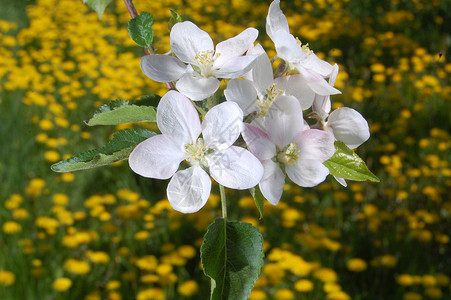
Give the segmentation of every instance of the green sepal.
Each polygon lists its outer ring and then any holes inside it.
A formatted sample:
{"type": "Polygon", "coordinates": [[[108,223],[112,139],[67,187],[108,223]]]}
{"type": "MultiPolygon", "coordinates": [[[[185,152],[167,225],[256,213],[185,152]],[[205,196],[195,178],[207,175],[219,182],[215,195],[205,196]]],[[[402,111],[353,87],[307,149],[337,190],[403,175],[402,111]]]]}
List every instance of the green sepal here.
{"type": "Polygon", "coordinates": [[[248,223],[233,221],[227,221],[222,218],[217,218],[208,226],[201,249],[201,260],[205,274],[211,278],[211,300],[223,300],[227,299],[244,300],[248,298],[253,287],[258,278],[261,269],[264,264],[263,241],[263,237],[255,227],[248,223]]]}
{"type": "Polygon", "coordinates": [[[153,95],[151,96],[145,97],[135,101],[115,100],[103,105],[96,111],[91,119],[85,122],[88,126],[105,125],[114,125],[126,123],[143,122],[143,121],[154,122],[156,121],[156,112],[155,108],[148,105],[153,101],[160,99],[159,95],[153,95]]]}
{"type": "Polygon", "coordinates": [[[169,21],[168,22],[168,28],[170,32],[172,28],[176,23],[178,23],[183,22],[181,17],[176,11],[172,10],[170,10],[171,14],[171,17],[169,21]]]}
{"type": "Polygon", "coordinates": [[[264,203],[265,199],[260,190],[258,184],[257,186],[250,189],[249,190],[253,198],[257,208],[260,214],[260,219],[264,218],[263,217],[263,211],[264,203]]]}
{"type": "Polygon", "coordinates": [[[339,177],[350,180],[361,181],[365,181],[367,180],[375,182],[380,182],[379,178],[374,175],[367,167],[363,160],[352,150],[347,147],[343,142],[337,141],[335,143],[335,148],[336,150],[333,156],[328,160],[323,163],[329,170],[331,175],[339,177]]]}
{"type": "Polygon", "coordinates": [[[56,163],[51,166],[51,169],[56,172],[71,172],[81,170],[88,169],[111,164],[128,158],[135,146],[146,139],[156,135],[156,133],[145,129],[127,129],[118,131],[108,143],[103,148],[92,150],[77,154],[65,160],[56,163]]]}
{"type": "Polygon", "coordinates": [[[154,32],[151,26],[155,23],[151,14],[146,12],[143,12],[137,16],[129,21],[128,26],[128,31],[130,36],[139,46],[144,47],[148,47],[153,42],[154,32]]]}
{"type": "Polygon", "coordinates": [[[97,12],[99,19],[101,19],[106,8],[112,1],[113,0],[83,0],[83,3],[87,4],[90,8],[97,12]]]}

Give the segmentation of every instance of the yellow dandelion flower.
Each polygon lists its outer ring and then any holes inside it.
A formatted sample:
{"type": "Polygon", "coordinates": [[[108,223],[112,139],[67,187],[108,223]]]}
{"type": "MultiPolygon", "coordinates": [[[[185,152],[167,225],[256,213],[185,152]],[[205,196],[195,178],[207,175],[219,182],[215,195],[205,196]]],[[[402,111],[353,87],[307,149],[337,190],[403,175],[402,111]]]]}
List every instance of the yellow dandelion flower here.
{"type": "Polygon", "coordinates": [[[297,281],[296,281],[294,285],[294,289],[297,291],[305,293],[313,290],[314,286],[313,282],[307,279],[301,279],[297,281]]]}
{"type": "Polygon", "coordinates": [[[72,258],[67,260],[64,263],[64,268],[67,272],[72,273],[78,275],[83,275],[89,273],[91,269],[90,265],[85,261],[81,260],[73,259],[72,258]]]}
{"type": "Polygon", "coordinates": [[[354,272],[361,272],[367,269],[367,263],[363,259],[357,258],[353,258],[349,260],[346,265],[348,270],[354,272]]]}
{"type": "Polygon", "coordinates": [[[89,260],[94,263],[100,264],[104,264],[108,263],[109,259],[109,255],[105,252],[101,251],[92,251],[88,250],[87,252],[86,250],[86,255],[89,260]]]}
{"type": "Polygon", "coordinates": [[[403,295],[403,300],[422,300],[422,298],[421,294],[416,293],[412,292],[408,292],[403,295]]]}
{"type": "Polygon", "coordinates": [[[251,292],[250,297],[249,295],[249,300],[266,300],[267,298],[266,293],[264,291],[256,289],[253,289],[251,292]]]}
{"type": "Polygon", "coordinates": [[[149,238],[150,237],[150,233],[148,231],[142,230],[143,231],[139,231],[134,234],[134,239],[137,240],[145,240],[149,238]]]}
{"type": "Polygon", "coordinates": [[[69,202],[69,196],[65,194],[61,193],[57,193],[53,195],[52,200],[55,205],[57,205],[66,206],[69,202]]]}
{"type": "Polygon", "coordinates": [[[18,223],[14,221],[8,221],[4,223],[3,222],[2,229],[5,234],[14,234],[19,232],[22,230],[22,226],[18,223]]]}
{"type": "Polygon", "coordinates": [[[279,289],[275,294],[275,299],[286,300],[293,300],[294,298],[294,294],[291,290],[287,289],[279,289]]]}
{"type": "Polygon", "coordinates": [[[424,292],[427,296],[433,299],[438,299],[442,298],[442,290],[440,288],[436,287],[428,287],[430,288],[426,288],[424,292]]]}
{"type": "Polygon", "coordinates": [[[431,275],[424,275],[422,278],[422,284],[427,287],[435,286],[437,283],[437,281],[435,277],[431,275]]]}
{"type": "Polygon", "coordinates": [[[402,274],[398,276],[396,280],[399,285],[405,286],[409,286],[414,284],[414,280],[412,276],[408,274],[402,274]]]}
{"type": "Polygon", "coordinates": [[[61,180],[64,182],[71,182],[75,179],[75,175],[72,173],[63,173],[61,176],[61,180]]]}
{"type": "Polygon", "coordinates": [[[52,285],[54,290],[61,292],[68,290],[72,285],[72,283],[71,279],[63,277],[62,277],[55,280],[52,285]]]}
{"type": "Polygon", "coordinates": [[[320,268],[316,270],[315,270],[313,274],[315,278],[316,278],[325,283],[332,282],[336,282],[338,278],[338,277],[335,271],[331,269],[327,268],[320,268]]]}
{"type": "Polygon", "coordinates": [[[136,297],[137,300],[162,300],[166,299],[166,297],[164,291],[158,288],[149,288],[151,289],[146,289],[139,292],[136,297]]]}
{"type": "Polygon", "coordinates": [[[118,289],[121,285],[122,284],[118,281],[114,280],[115,281],[109,281],[106,285],[106,289],[109,290],[114,290],[118,289]]]}
{"type": "Polygon", "coordinates": [[[14,284],[15,280],[15,274],[9,271],[5,270],[0,270],[0,285],[6,286],[10,286],[10,285],[14,284]]]}
{"type": "Polygon", "coordinates": [[[190,259],[196,256],[197,254],[197,253],[195,248],[189,245],[182,245],[184,246],[180,246],[177,251],[180,256],[187,259],[190,259]]]}
{"type": "Polygon", "coordinates": [[[179,294],[185,297],[191,297],[195,294],[196,294],[199,288],[197,282],[196,282],[192,280],[188,280],[190,281],[186,281],[178,286],[177,290],[179,294]]]}

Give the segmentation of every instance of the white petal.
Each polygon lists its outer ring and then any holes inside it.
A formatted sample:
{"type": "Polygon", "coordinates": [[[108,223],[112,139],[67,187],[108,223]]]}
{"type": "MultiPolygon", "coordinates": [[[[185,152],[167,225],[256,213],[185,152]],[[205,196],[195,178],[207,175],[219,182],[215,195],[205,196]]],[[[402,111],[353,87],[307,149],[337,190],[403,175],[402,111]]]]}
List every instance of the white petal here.
{"type": "Polygon", "coordinates": [[[328,168],[323,165],[320,161],[316,160],[298,160],[297,164],[293,165],[287,165],[285,170],[286,170],[287,175],[293,182],[302,187],[311,187],[315,186],[324,181],[327,176],[329,172],[328,168]]]}
{"type": "Polygon", "coordinates": [[[297,74],[298,75],[283,76],[275,79],[276,84],[278,89],[284,90],[287,95],[292,95],[298,99],[302,110],[305,110],[311,107],[316,94],[313,91],[308,85],[302,76],[297,74]]]}
{"type": "Polygon", "coordinates": [[[267,54],[264,53],[259,56],[254,64],[252,71],[252,79],[259,93],[264,94],[266,93],[266,89],[268,89],[274,82],[273,72],[272,65],[267,54]]]}
{"type": "Polygon", "coordinates": [[[335,88],[330,85],[325,79],[318,74],[306,69],[300,65],[296,65],[296,68],[304,79],[310,88],[317,94],[326,96],[327,95],[341,94],[341,92],[335,88]]]}
{"type": "Polygon", "coordinates": [[[299,153],[299,159],[306,160],[315,160],[323,162],[329,159],[335,153],[334,140],[333,136],[329,133],[325,131],[316,129],[309,129],[301,132],[296,138],[300,152],[299,153]]]}
{"type": "Polygon", "coordinates": [[[238,138],[242,130],[243,122],[243,112],[235,102],[227,101],[215,106],[207,112],[202,123],[202,132],[205,144],[216,150],[221,149],[225,149],[231,146],[238,138]]]}
{"type": "Polygon", "coordinates": [[[182,145],[196,141],[201,132],[201,126],[198,114],[192,103],[183,95],[181,93],[171,90],[166,93],[161,99],[157,109],[157,123],[158,127],[163,134],[167,135],[175,141],[179,141],[182,145]]]}
{"type": "Polygon", "coordinates": [[[328,121],[326,126],[328,130],[332,130],[333,134],[337,140],[344,142],[348,147],[352,149],[356,148],[366,141],[370,136],[368,124],[361,114],[352,108],[343,107],[335,110],[330,114],[328,121]]]}
{"type": "Polygon", "coordinates": [[[178,58],[184,62],[189,63],[193,63],[194,59],[199,52],[206,51],[213,51],[214,49],[213,41],[212,40],[208,33],[202,30],[197,26],[191,22],[187,21],[178,23],[173,26],[170,33],[170,40],[171,50],[175,53],[178,58]]]}
{"type": "Polygon", "coordinates": [[[254,63],[259,56],[257,55],[250,55],[248,56],[239,56],[228,60],[220,69],[216,71],[215,76],[218,78],[237,78],[242,76],[246,73],[250,71],[254,64],[254,63]]]}
{"type": "Polygon", "coordinates": [[[233,79],[228,82],[227,87],[224,91],[224,94],[227,100],[228,101],[232,101],[238,104],[242,110],[244,115],[247,115],[255,111],[256,111],[257,107],[256,103],[257,99],[257,93],[254,86],[252,82],[248,80],[233,79]]]}
{"type": "Polygon", "coordinates": [[[203,100],[214,94],[218,89],[220,84],[219,80],[214,77],[208,77],[208,78],[196,76],[194,73],[186,73],[177,81],[176,86],[177,89],[186,96],[195,101],[203,100]]]}
{"type": "Polygon", "coordinates": [[[265,117],[265,126],[272,142],[281,148],[292,142],[295,136],[303,130],[304,126],[304,122],[300,105],[297,99],[292,96],[281,96],[276,99],[269,109],[265,117]]]}
{"type": "Polygon", "coordinates": [[[332,86],[334,86],[338,75],[339,70],[339,66],[336,64],[334,64],[333,67],[332,71],[329,77],[329,84],[332,86]]]}
{"type": "Polygon", "coordinates": [[[285,175],[277,163],[276,163],[271,160],[267,160],[262,162],[264,169],[264,174],[262,179],[259,184],[260,189],[264,197],[272,204],[277,205],[282,195],[285,182],[285,175]]]}
{"type": "Polygon", "coordinates": [[[268,13],[266,20],[266,30],[269,37],[274,41],[273,37],[274,37],[276,31],[282,30],[288,32],[289,32],[289,27],[287,19],[280,8],[280,0],[276,0],[271,3],[271,4],[269,8],[268,13]]]}
{"type": "Polygon", "coordinates": [[[208,157],[210,174],[216,181],[226,187],[240,190],[247,189],[256,186],[261,180],[263,173],[263,167],[258,159],[246,149],[240,147],[232,146],[223,151],[217,151],[208,157]]]}
{"type": "Polygon", "coordinates": [[[270,141],[268,134],[259,128],[249,124],[244,124],[244,129],[242,133],[243,138],[247,145],[249,150],[259,159],[262,161],[265,160],[269,160],[273,158],[277,154],[276,147],[274,143],[270,141]]]}
{"type": "Polygon", "coordinates": [[[258,30],[254,28],[248,28],[236,36],[219,43],[216,47],[215,55],[217,55],[217,58],[214,63],[214,66],[218,68],[224,65],[226,62],[235,57],[243,55],[253,44],[258,36],[258,30]]]}
{"type": "Polygon", "coordinates": [[[172,56],[164,55],[148,55],[141,58],[141,68],[145,75],[151,79],[158,82],[169,82],[177,80],[187,71],[187,65],[177,58],[172,56]]]}
{"type": "Polygon", "coordinates": [[[315,93],[314,103],[313,101],[312,108],[313,112],[317,113],[321,119],[321,120],[326,121],[324,120],[328,117],[331,107],[331,105],[330,96],[324,96],[316,94],[315,93]]]}
{"type": "Polygon", "coordinates": [[[286,31],[280,30],[275,33],[273,40],[275,45],[278,56],[288,62],[293,63],[299,63],[305,59],[306,55],[298,44],[294,36],[286,31]]]}
{"type": "Polygon", "coordinates": [[[338,183],[340,183],[342,186],[347,187],[347,182],[345,181],[346,180],[340,177],[334,176],[334,177],[338,183]]]}
{"type": "Polygon", "coordinates": [[[329,77],[335,68],[329,63],[319,58],[313,53],[309,54],[311,55],[307,55],[306,59],[302,62],[302,66],[324,77],[329,77]]]}
{"type": "Polygon", "coordinates": [[[207,173],[198,166],[192,166],[192,167],[178,172],[173,176],[167,187],[167,193],[168,199],[172,207],[176,210],[183,213],[193,213],[199,211],[206,203],[210,194],[211,188],[211,180],[207,173]]]}
{"type": "Polygon", "coordinates": [[[184,153],[180,144],[176,144],[168,137],[161,134],[147,139],[136,146],[129,156],[129,164],[131,169],[136,173],[144,177],[160,179],[169,179],[177,170],[181,161],[185,159],[184,153]]]}

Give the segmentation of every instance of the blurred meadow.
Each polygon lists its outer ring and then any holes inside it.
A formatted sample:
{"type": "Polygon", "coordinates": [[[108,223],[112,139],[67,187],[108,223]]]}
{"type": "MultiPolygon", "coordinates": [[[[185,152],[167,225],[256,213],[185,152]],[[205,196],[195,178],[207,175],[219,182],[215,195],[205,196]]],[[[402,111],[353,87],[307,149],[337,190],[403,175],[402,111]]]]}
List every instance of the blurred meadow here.
{"type": "MultiPolygon", "coordinates": [[[[220,214],[219,191],[216,185],[206,206],[197,214],[183,215],[174,211],[165,198],[165,182],[141,178],[130,170],[126,161],[112,166],[73,173],[54,173],[49,169],[51,164],[74,154],[101,146],[119,129],[130,128],[130,124],[114,127],[88,127],[84,123],[100,105],[115,99],[133,100],[150,93],[165,94],[165,86],[152,81],[141,72],[139,64],[143,51],[128,37],[127,24],[130,17],[122,0],[113,1],[101,20],[79,0],[0,0],[0,277],[0,300],[101,299],[208,299],[210,283],[200,267],[199,249],[207,225],[220,214]]],[[[287,182],[283,198],[277,206],[266,203],[262,220],[249,193],[229,191],[229,217],[256,225],[264,235],[265,265],[250,297],[254,300],[329,299],[395,299],[410,300],[451,299],[451,63],[448,57],[451,52],[451,2],[444,0],[392,0],[370,1],[348,0],[283,0],[281,6],[289,20],[291,31],[326,61],[339,64],[340,71],[336,85],[343,93],[332,98],[333,107],[347,106],[358,110],[370,123],[371,138],[356,151],[380,179],[381,183],[349,182],[346,189],[330,178],[316,188],[300,188],[287,182]]],[[[259,41],[273,58],[275,53],[264,29],[266,16],[270,1],[234,0],[163,1],[134,0],[137,10],[150,12],[155,18],[155,46],[160,54],[169,50],[168,19],[172,8],[210,33],[216,43],[237,34],[249,26],[260,29],[259,41]]],[[[154,124],[139,124],[154,129],[154,124]]]]}

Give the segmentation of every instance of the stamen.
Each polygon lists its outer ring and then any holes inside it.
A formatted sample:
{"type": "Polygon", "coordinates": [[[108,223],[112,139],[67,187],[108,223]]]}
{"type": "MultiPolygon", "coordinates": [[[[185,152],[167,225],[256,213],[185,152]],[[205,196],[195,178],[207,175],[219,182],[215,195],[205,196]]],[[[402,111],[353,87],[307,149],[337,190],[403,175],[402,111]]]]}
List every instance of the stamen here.
{"type": "Polygon", "coordinates": [[[215,54],[213,50],[208,50],[206,51],[202,51],[198,53],[194,59],[197,65],[198,71],[202,77],[209,77],[214,75],[213,64],[216,59],[220,56],[220,53],[215,54]]]}
{"type": "Polygon", "coordinates": [[[257,105],[259,106],[260,110],[259,115],[261,116],[265,116],[270,107],[275,100],[282,94],[283,94],[283,90],[277,89],[276,88],[276,83],[272,84],[267,90],[266,88],[266,93],[263,97],[259,97],[257,100],[257,105]]]}
{"type": "Polygon", "coordinates": [[[206,161],[205,156],[209,153],[209,149],[208,146],[204,145],[203,139],[199,138],[195,143],[185,144],[184,148],[185,152],[186,161],[192,165],[205,165],[206,161]]]}
{"type": "Polygon", "coordinates": [[[302,51],[307,55],[309,55],[313,53],[313,52],[314,51],[310,50],[308,42],[307,44],[302,44],[302,42],[298,39],[300,38],[296,38],[296,40],[298,44],[301,48],[302,51]]]}
{"type": "Polygon", "coordinates": [[[286,146],[283,150],[279,152],[277,156],[277,160],[278,162],[283,164],[284,165],[293,165],[298,162],[297,161],[299,157],[299,153],[300,151],[299,147],[297,143],[290,143],[290,144],[286,146]]]}

